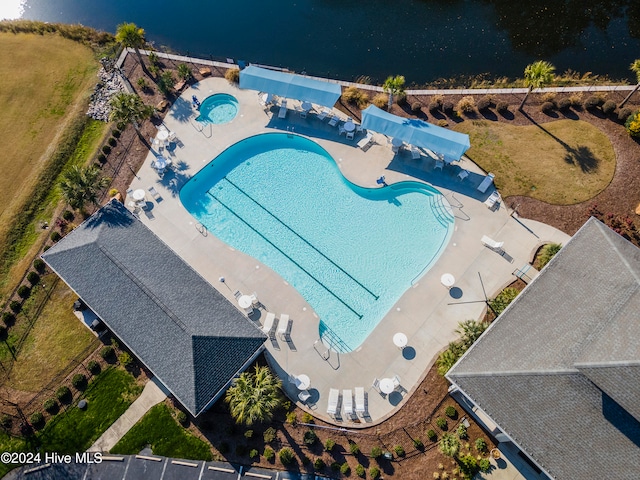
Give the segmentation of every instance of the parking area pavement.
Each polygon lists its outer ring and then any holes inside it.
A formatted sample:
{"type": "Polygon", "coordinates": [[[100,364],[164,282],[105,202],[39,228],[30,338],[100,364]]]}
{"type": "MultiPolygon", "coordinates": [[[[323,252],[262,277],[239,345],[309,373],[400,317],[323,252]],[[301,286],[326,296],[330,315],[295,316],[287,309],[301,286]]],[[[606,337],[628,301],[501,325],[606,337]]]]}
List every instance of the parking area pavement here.
{"type": "Polygon", "coordinates": [[[224,462],[208,462],[168,458],[151,455],[108,455],[104,454],[98,464],[98,457],[90,457],[97,463],[70,463],[46,464],[25,466],[8,473],[3,480],[151,480],[238,480],[242,479],[253,480],[319,480],[323,478],[312,474],[303,474],[296,472],[287,472],[235,465],[224,462]]]}

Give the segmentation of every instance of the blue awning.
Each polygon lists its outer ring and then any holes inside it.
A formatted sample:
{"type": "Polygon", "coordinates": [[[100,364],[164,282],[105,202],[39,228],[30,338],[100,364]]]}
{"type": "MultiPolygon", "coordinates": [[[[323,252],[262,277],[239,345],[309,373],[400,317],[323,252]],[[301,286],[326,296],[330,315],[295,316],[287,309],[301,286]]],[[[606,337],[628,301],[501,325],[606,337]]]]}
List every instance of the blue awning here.
{"type": "Polygon", "coordinates": [[[400,139],[409,144],[419,147],[427,148],[441,154],[452,160],[458,160],[470,147],[469,135],[456,132],[416,119],[403,118],[392,114],[371,105],[362,111],[362,124],[363,128],[400,139]]]}
{"type": "Polygon", "coordinates": [[[274,94],[281,97],[295,99],[329,107],[333,107],[341,95],[341,87],[337,84],[305,77],[299,75],[274,71],[254,66],[250,66],[240,71],[239,87],[243,89],[250,89],[274,94]]]}

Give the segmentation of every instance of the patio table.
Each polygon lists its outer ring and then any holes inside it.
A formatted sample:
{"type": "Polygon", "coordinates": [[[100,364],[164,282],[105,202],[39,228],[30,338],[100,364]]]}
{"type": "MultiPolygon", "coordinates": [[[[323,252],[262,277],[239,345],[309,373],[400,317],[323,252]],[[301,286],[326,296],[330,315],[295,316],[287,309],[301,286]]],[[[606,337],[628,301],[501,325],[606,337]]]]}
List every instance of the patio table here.
{"type": "Polygon", "coordinates": [[[252,297],[249,295],[241,295],[238,299],[238,303],[241,308],[246,310],[252,308],[252,297]]]}
{"type": "Polygon", "coordinates": [[[446,273],[441,276],[441,283],[446,287],[450,289],[454,284],[455,283],[455,279],[453,275],[448,273],[446,273]]]}
{"type": "Polygon", "coordinates": [[[162,141],[160,142],[165,142],[168,138],[169,134],[168,130],[166,130],[162,129],[158,131],[157,136],[158,140],[162,141]]]}
{"type": "Polygon", "coordinates": [[[354,123],[350,121],[347,121],[343,126],[343,127],[346,132],[350,132],[354,131],[356,127],[354,123]]]}
{"type": "Polygon", "coordinates": [[[301,104],[301,108],[305,111],[307,112],[311,110],[312,109],[312,105],[310,102],[304,101],[301,104]]]}
{"type": "Polygon", "coordinates": [[[395,334],[394,333],[393,340],[394,345],[402,349],[407,345],[408,341],[407,336],[403,333],[399,332],[395,334]]]}
{"type": "Polygon", "coordinates": [[[308,376],[304,374],[301,374],[295,377],[295,383],[296,387],[300,390],[305,390],[309,388],[310,384],[310,380],[308,376]]]}
{"type": "Polygon", "coordinates": [[[391,378],[382,378],[380,381],[379,386],[381,391],[386,394],[389,394],[393,392],[395,387],[394,386],[393,379],[391,378]]]}
{"type": "Polygon", "coordinates": [[[132,196],[134,200],[139,201],[143,200],[145,197],[145,191],[142,189],[136,189],[132,194],[132,196]]]}

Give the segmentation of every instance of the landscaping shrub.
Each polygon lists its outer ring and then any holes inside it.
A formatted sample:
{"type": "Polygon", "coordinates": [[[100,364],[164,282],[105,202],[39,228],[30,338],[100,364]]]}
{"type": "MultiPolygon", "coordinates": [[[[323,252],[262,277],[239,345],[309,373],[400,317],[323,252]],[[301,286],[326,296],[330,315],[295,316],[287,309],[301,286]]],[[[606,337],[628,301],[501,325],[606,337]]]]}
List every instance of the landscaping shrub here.
{"type": "Polygon", "coordinates": [[[102,150],[101,148],[102,152],[106,155],[109,155],[111,151],[111,147],[108,145],[103,145],[102,150]]]}
{"type": "Polygon", "coordinates": [[[101,349],[100,354],[102,358],[106,360],[112,358],[114,354],[114,350],[112,346],[106,346],[101,349]]]}
{"type": "Polygon", "coordinates": [[[441,105],[432,101],[432,102],[429,103],[428,108],[429,112],[433,114],[437,112],[441,109],[441,105]]]}
{"type": "Polygon", "coordinates": [[[310,413],[306,412],[305,411],[302,415],[302,422],[305,423],[312,423],[314,422],[314,418],[313,417],[310,413]]]}
{"type": "Polygon", "coordinates": [[[386,109],[388,105],[388,95],[383,93],[379,93],[373,97],[372,102],[375,106],[382,109],[386,109]]]}
{"type": "Polygon", "coordinates": [[[244,437],[248,439],[252,438],[254,433],[254,431],[250,429],[244,432],[244,437]]]}
{"type": "MultiPolygon", "coordinates": [[[[46,267],[45,263],[42,259],[38,258],[34,260],[33,265],[36,271],[40,273],[43,273],[46,267]]],[[[66,210],[65,213],[67,212],[66,210]]],[[[63,216],[64,218],[64,213],[63,216]]]]}
{"type": "Polygon", "coordinates": [[[429,429],[426,433],[430,441],[436,441],[437,437],[437,436],[436,432],[432,429],[429,429]]]}
{"type": "Polygon", "coordinates": [[[37,284],[40,280],[40,276],[36,272],[32,271],[27,274],[27,280],[32,286],[37,284]]]}
{"type": "Polygon", "coordinates": [[[193,78],[193,74],[191,70],[187,64],[181,63],[183,64],[178,65],[177,72],[178,70],[178,75],[180,79],[186,82],[193,78]]]}
{"type": "Polygon", "coordinates": [[[538,254],[539,267],[541,269],[548,264],[551,259],[559,252],[563,245],[555,243],[550,243],[552,244],[547,244],[543,246],[540,250],[538,254]]]}
{"type": "Polygon", "coordinates": [[[516,289],[511,287],[507,287],[493,300],[490,303],[497,316],[498,314],[499,316],[516,297],[520,292],[516,289]]]}
{"type": "Polygon", "coordinates": [[[633,113],[632,109],[628,107],[624,107],[618,111],[618,119],[619,121],[624,123],[633,113]]]}
{"type": "Polygon", "coordinates": [[[265,447],[263,454],[264,458],[268,461],[271,462],[273,461],[275,457],[275,453],[273,449],[267,446],[268,447],[265,447]]]}
{"type": "Polygon", "coordinates": [[[424,445],[422,441],[419,439],[413,439],[413,444],[415,449],[416,448],[418,450],[422,450],[424,449],[424,445]]]}
{"type": "Polygon", "coordinates": [[[52,398],[49,398],[44,402],[43,406],[44,410],[51,414],[55,414],[58,410],[59,406],[56,400],[52,398]]]}
{"type": "Polygon", "coordinates": [[[485,111],[491,107],[492,103],[491,97],[489,96],[484,96],[478,100],[477,105],[478,110],[481,112],[485,111]]]}
{"type": "Polygon", "coordinates": [[[437,106],[437,108],[442,108],[442,105],[443,107],[445,97],[442,95],[433,95],[435,96],[431,97],[431,101],[430,104],[433,104],[437,106]]]}
{"type": "Polygon", "coordinates": [[[336,442],[332,439],[327,439],[324,445],[326,451],[328,452],[332,452],[336,444],[336,442]]]}
{"type": "Polygon", "coordinates": [[[488,458],[483,458],[478,461],[478,466],[481,472],[485,473],[490,471],[491,467],[491,464],[488,458]]]}
{"type": "Polygon", "coordinates": [[[361,90],[354,86],[349,86],[342,94],[342,98],[344,102],[355,105],[362,109],[368,104],[369,98],[367,94],[361,90]]]}
{"type": "Polygon", "coordinates": [[[274,441],[276,437],[276,430],[272,427],[268,427],[263,434],[263,439],[265,443],[270,443],[274,441]]]}
{"type": "Polygon", "coordinates": [[[545,92],[541,97],[542,103],[549,102],[553,104],[556,105],[556,93],[554,92],[545,92]]]}
{"type": "Polygon", "coordinates": [[[114,137],[110,137],[108,140],[108,144],[112,147],[115,147],[117,145],[117,141],[114,137]]]}
{"type": "Polygon", "coordinates": [[[323,469],[325,465],[324,460],[323,462],[322,458],[316,458],[313,464],[315,470],[318,471],[323,469]]]}
{"type": "Polygon", "coordinates": [[[369,474],[373,480],[378,479],[380,476],[380,472],[379,468],[374,466],[369,469],[369,474]]]}
{"type": "Polygon", "coordinates": [[[374,446],[371,451],[371,457],[375,459],[379,458],[383,453],[382,449],[378,446],[374,446]]]}
{"type": "Polygon", "coordinates": [[[448,126],[448,122],[444,119],[440,119],[439,121],[438,119],[437,125],[441,127],[446,127],[448,126]]]}
{"type": "Polygon", "coordinates": [[[238,84],[239,82],[239,74],[240,70],[237,68],[229,68],[225,73],[225,78],[228,82],[238,84]]]}
{"type": "Polygon", "coordinates": [[[456,432],[457,436],[461,439],[467,439],[468,437],[467,429],[465,425],[464,424],[460,424],[457,429],[456,432]]]}
{"type": "Polygon", "coordinates": [[[171,89],[175,86],[175,79],[171,71],[164,71],[161,75],[157,83],[158,90],[166,97],[170,93],[171,89]]]}
{"type": "Polygon", "coordinates": [[[547,114],[552,112],[555,108],[555,107],[554,103],[550,102],[544,102],[541,106],[540,108],[541,112],[547,114]]]}
{"type": "Polygon", "coordinates": [[[508,103],[504,101],[501,101],[497,103],[496,108],[497,111],[502,114],[507,113],[509,110],[509,105],[508,103]]]}
{"type": "Polygon", "coordinates": [[[466,478],[471,478],[479,471],[477,459],[473,455],[469,454],[467,455],[462,455],[458,457],[458,463],[460,470],[466,478]]]}
{"type": "Polygon", "coordinates": [[[124,122],[119,122],[116,124],[116,128],[121,131],[125,131],[124,130],[128,124],[124,122]]]}
{"type": "Polygon", "coordinates": [[[471,96],[465,96],[457,103],[456,108],[456,112],[461,116],[464,114],[473,114],[476,110],[475,99],[471,96]]]}
{"type": "Polygon", "coordinates": [[[54,230],[55,231],[52,231],[50,235],[50,239],[54,242],[56,242],[60,240],[61,238],[61,236],[59,232],[54,230]]]}
{"type": "Polygon", "coordinates": [[[109,197],[115,197],[119,192],[120,191],[116,188],[111,188],[108,193],[109,197]]]}
{"type": "Polygon", "coordinates": [[[422,104],[419,102],[413,102],[411,106],[411,111],[415,114],[420,112],[421,110],[422,104]]]}
{"type": "Polygon", "coordinates": [[[122,352],[118,357],[119,362],[122,366],[126,368],[130,366],[133,362],[133,358],[131,356],[128,352],[122,352]]]}
{"type": "Polygon", "coordinates": [[[451,114],[452,114],[454,110],[454,106],[453,102],[449,101],[445,101],[447,102],[443,102],[442,108],[445,113],[450,115],[451,114]]]}
{"type": "Polygon", "coordinates": [[[640,110],[630,115],[625,122],[625,128],[631,137],[640,137],[640,110]]]}
{"type": "Polygon", "coordinates": [[[72,378],[72,386],[77,389],[79,390],[83,390],[86,386],[87,382],[86,376],[84,374],[78,373],[79,374],[75,374],[72,378]]]}
{"type": "Polygon", "coordinates": [[[280,460],[283,465],[290,465],[293,461],[295,457],[295,455],[292,449],[288,447],[284,447],[278,452],[278,456],[280,460]]]}
{"type": "Polygon", "coordinates": [[[346,475],[344,476],[349,476],[351,471],[350,468],[350,467],[347,462],[345,462],[340,466],[340,470],[341,474],[346,475]]]}
{"type": "Polygon", "coordinates": [[[8,415],[2,415],[0,418],[0,425],[1,427],[6,429],[10,429],[12,425],[12,418],[8,415]]]}
{"type": "Polygon", "coordinates": [[[393,447],[395,454],[399,457],[404,457],[406,453],[405,452],[404,448],[400,445],[397,445],[393,447]]]}
{"type": "Polygon", "coordinates": [[[97,361],[93,360],[92,360],[87,363],[87,368],[91,373],[91,374],[95,375],[99,374],[101,370],[101,366],[100,365],[97,361]]]}
{"type": "Polygon", "coordinates": [[[349,445],[349,449],[351,454],[356,455],[360,453],[360,448],[358,444],[354,442],[351,442],[349,445]]]}
{"type": "Polygon", "coordinates": [[[4,312],[2,316],[3,323],[8,326],[14,325],[15,321],[15,316],[13,313],[9,312],[4,312]]]}
{"type": "Polygon", "coordinates": [[[97,159],[98,163],[99,163],[102,165],[107,162],[107,157],[103,154],[102,153],[98,155],[97,159]]]}
{"type": "Polygon", "coordinates": [[[356,467],[355,471],[358,476],[364,478],[365,476],[365,471],[366,473],[364,466],[360,464],[359,463],[356,467]]]}
{"type": "Polygon", "coordinates": [[[572,107],[578,109],[582,107],[582,94],[583,93],[579,92],[571,95],[569,98],[572,107]]]}
{"type": "Polygon", "coordinates": [[[609,115],[614,113],[617,107],[617,106],[615,102],[611,100],[606,100],[608,101],[605,101],[601,108],[604,114],[609,115]]]}
{"type": "Polygon", "coordinates": [[[44,417],[42,413],[40,412],[34,412],[30,417],[30,422],[34,427],[39,429],[40,428],[44,426],[44,417]]]}
{"type": "Polygon", "coordinates": [[[28,286],[24,285],[22,285],[18,288],[17,293],[20,297],[24,299],[28,298],[31,292],[31,290],[28,286]]]}
{"type": "Polygon", "coordinates": [[[590,95],[584,102],[583,107],[587,110],[593,110],[595,109],[602,104],[601,99],[594,95],[590,95]]]}
{"type": "Polygon", "coordinates": [[[188,423],[188,418],[187,414],[183,411],[179,410],[176,415],[176,418],[179,423],[184,426],[188,423]]]}
{"type": "Polygon", "coordinates": [[[407,96],[405,92],[401,92],[396,95],[396,104],[400,106],[403,106],[407,104],[407,96]]]}
{"type": "Polygon", "coordinates": [[[487,444],[485,440],[482,438],[477,438],[474,443],[475,447],[478,452],[483,453],[485,452],[487,448],[487,444]]]}
{"type": "Polygon", "coordinates": [[[331,464],[331,469],[336,472],[340,470],[341,466],[341,464],[339,462],[335,461],[331,464]]]}
{"type": "Polygon", "coordinates": [[[445,413],[446,416],[453,419],[457,417],[458,411],[451,405],[446,408],[445,413]]]}
{"type": "Polygon", "coordinates": [[[112,131],[112,135],[115,139],[119,139],[121,135],[121,131],[117,129],[116,129],[112,131]]]}
{"type": "Polygon", "coordinates": [[[148,58],[150,65],[155,66],[159,66],[159,59],[156,53],[152,51],[152,52],[149,53],[148,58]]]}
{"type": "Polygon", "coordinates": [[[19,313],[21,311],[22,307],[22,306],[21,302],[14,300],[10,302],[9,307],[11,311],[15,313],[19,313]]]}
{"type": "Polygon", "coordinates": [[[286,415],[286,421],[288,424],[295,425],[297,422],[297,416],[295,411],[291,411],[293,412],[288,412],[286,415]]]}
{"type": "Polygon", "coordinates": [[[446,419],[442,417],[438,417],[436,420],[436,424],[439,428],[443,430],[447,430],[448,426],[447,420],[446,419]]]}
{"type": "Polygon", "coordinates": [[[313,430],[309,430],[303,435],[303,440],[305,444],[310,446],[316,443],[316,442],[318,438],[316,432],[313,430]]]}
{"type": "Polygon", "coordinates": [[[560,111],[568,111],[571,106],[571,101],[567,98],[562,98],[557,102],[557,106],[560,111]]]}
{"type": "Polygon", "coordinates": [[[259,457],[259,453],[257,449],[253,449],[249,451],[249,456],[252,460],[257,458],[259,457]]]}

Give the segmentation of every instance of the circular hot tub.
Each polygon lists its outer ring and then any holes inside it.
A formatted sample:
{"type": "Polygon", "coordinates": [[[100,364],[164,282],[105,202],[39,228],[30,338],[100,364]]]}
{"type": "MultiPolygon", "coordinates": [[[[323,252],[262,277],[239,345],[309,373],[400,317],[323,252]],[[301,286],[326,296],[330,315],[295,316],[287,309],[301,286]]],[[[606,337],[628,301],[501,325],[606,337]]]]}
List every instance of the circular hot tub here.
{"type": "Polygon", "coordinates": [[[196,119],[196,120],[204,123],[223,124],[231,122],[236,116],[238,112],[238,101],[234,96],[223,93],[219,93],[207,97],[201,104],[199,110],[200,114],[196,119]]]}

